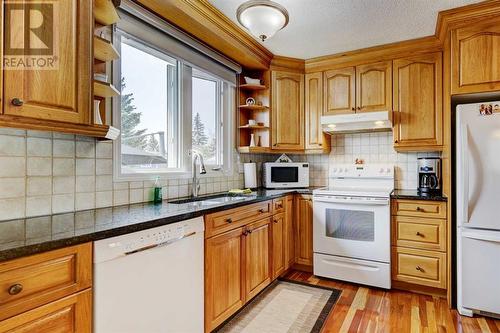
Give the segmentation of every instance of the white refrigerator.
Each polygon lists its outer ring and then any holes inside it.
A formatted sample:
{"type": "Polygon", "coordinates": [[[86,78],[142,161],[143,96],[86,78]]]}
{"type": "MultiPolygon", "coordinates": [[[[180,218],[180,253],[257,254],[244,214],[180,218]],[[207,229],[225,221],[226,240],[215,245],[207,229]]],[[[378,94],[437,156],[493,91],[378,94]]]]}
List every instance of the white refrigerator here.
{"type": "Polygon", "coordinates": [[[474,312],[489,315],[500,315],[500,102],[486,102],[477,104],[465,104],[457,106],[456,129],[456,171],[457,247],[457,303],[458,311],[463,315],[472,316],[474,312]]]}

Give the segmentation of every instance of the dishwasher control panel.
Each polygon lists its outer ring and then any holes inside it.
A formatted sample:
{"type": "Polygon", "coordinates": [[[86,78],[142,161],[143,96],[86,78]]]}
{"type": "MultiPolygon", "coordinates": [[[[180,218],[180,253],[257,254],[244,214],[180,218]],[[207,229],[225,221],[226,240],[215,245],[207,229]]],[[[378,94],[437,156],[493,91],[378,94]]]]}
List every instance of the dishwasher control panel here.
{"type": "Polygon", "coordinates": [[[167,225],[118,236],[94,242],[94,263],[101,262],[136,253],[145,250],[160,246],[166,246],[170,243],[197,233],[202,233],[204,230],[204,224],[202,216],[194,219],[179,222],[167,225]]]}

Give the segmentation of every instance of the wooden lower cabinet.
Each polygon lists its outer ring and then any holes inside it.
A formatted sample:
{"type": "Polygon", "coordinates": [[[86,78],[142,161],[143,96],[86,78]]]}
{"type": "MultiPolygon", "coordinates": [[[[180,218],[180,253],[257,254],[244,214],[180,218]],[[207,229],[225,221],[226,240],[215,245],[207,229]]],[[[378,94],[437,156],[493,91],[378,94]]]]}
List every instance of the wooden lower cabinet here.
{"type": "Polygon", "coordinates": [[[92,332],[92,292],[89,288],[88,290],[78,293],[28,311],[0,322],[0,333],[7,332],[34,332],[45,333],[59,332],[63,333],[72,332],[92,332]]]}
{"type": "Polygon", "coordinates": [[[246,298],[247,301],[255,296],[271,282],[270,241],[271,232],[270,229],[271,218],[267,218],[265,219],[248,225],[246,230],[244,242],[245,242],[245,276],[246,298]]]}
{"type": "Polygon", "coordinates": [[[281,213],[274,216],[272,222],[272,244],[273,272],[272,277],[274,279],[280,276],[287,268],[287,264],[285,255],[286,243],[286,218],[285,213],[281,213]]]}
{"type": "Polygon", "coordinates": [[[206,240],[205,245],[205,329],[208,333],[222,323],[240,308],[245,304],[245,296],[243,282],[244,271],[243,264],[243,255],[244,251],[243,238],[243,228],[240,228],[215,236],[206,240]]]}
{"type": "Polygon", "coordinates": [[[447,282],[447,237],[446,233],[447,223],[447,202],[424,200],[408,200],[398,199],[392,201],[392,269],[393,288],[402,289],[429,294],[444,296],[448,287],[447,282]]]}
{"type": "Polygon", "coordinates": [[[87,243],[20,258],[0,263],[0,332],[92,332],[92,243],[87,243]]]}
{"type": "Polygon", "coordinates": [[[296,212],[295,229],[295,263],[300,265],[311,266],[312,268],[313,262],[313,214],[312,197],[309,195],[298,195],[296,198],[295,208],[296,212]]]}
{"type": "Polygon", "coordinates": [[[290,268],[293,264],[295,260],[295,256],[294,255],[295,251],[294,220],[294,197],[295,196],[291,195],[286,197],[285,204],[285,227],[284,225],[285,231],[285,250],[284,248],[285,255],[285,265],[286,269],[290,268]]]}

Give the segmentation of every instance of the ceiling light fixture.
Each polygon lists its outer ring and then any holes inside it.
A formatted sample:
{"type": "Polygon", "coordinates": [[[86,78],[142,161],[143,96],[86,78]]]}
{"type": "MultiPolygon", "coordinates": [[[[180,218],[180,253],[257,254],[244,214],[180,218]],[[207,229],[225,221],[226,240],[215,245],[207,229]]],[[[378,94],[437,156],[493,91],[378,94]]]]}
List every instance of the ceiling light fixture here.
{"type": "Polygon", "coordinates": [[[264,41],[271,37],[277,32],[287,26],[289,19],[288,11],[281,5],[270,0],[251,0],[245,2],[238,7],[236,14],[239,23],[246,28],[255,36],[264,41]]]}

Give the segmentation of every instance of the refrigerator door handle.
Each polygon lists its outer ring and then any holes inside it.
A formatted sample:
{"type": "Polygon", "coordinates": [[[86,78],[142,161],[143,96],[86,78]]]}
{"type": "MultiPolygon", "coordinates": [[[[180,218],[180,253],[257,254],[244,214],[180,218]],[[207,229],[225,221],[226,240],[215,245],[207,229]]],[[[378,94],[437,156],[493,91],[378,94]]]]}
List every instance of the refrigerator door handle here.
{"type": "Polygon", "coordinates": [[[488,234],[476,232],[467,231],[463,231],[461,235],[466,238],[478,240],[493,242],[500,243],[500,235],[497,236],[495,235],[488,234]]]}
{"type": "Polygon", "coordinates": [[[462,223],[467,224],[469,221],[469,213],[468,209],[469,201],[469,155],[470,155],[468,138],[469,130],[467,124],[462,124],[461,129],[461,145],[463,149],[461,156],[461,160],[460,162],[462,166],[463,170],[463,188],[462,195],[463,199],[462,206],[462,215],[463,219],[462,223]]]}

